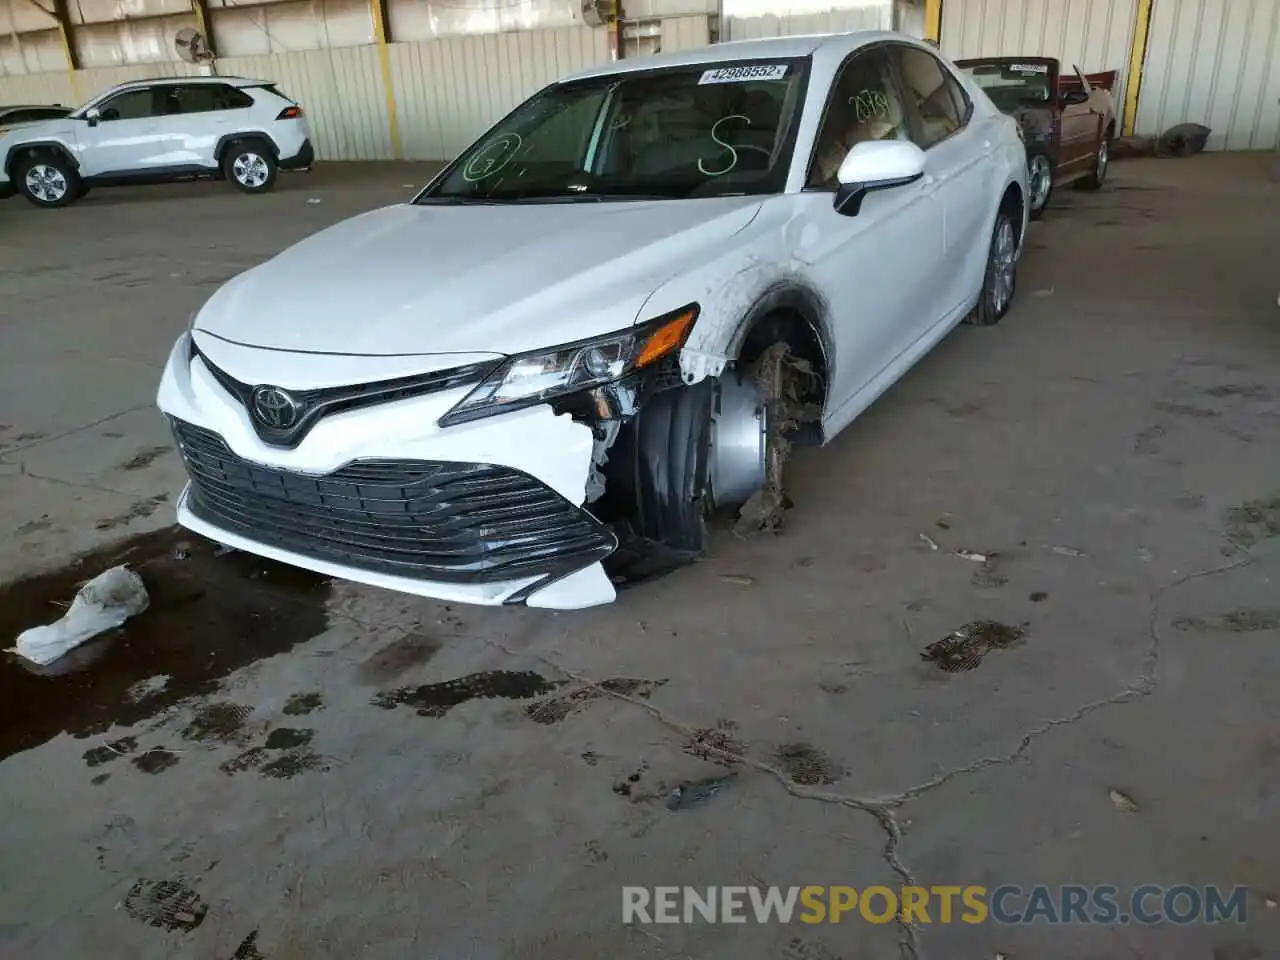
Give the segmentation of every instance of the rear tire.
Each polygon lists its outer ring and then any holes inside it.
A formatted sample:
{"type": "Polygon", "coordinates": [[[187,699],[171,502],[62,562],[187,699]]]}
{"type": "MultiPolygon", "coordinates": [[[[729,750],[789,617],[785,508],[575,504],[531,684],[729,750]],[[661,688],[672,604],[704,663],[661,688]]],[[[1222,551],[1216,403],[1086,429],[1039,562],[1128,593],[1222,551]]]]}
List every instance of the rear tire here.
{"type": "Polygon", "coordinates": [[[54,154],[43,154],[22,160],[15,171],[18,188],[30,203],[38,207],[49,208],[68,206],[78,198],[81,187],[80,179],[75,170],[65,158],[54,154]]]}
{"type": "Polygon", "coordinates": [[[1043,215],[1047,208],[1054,189],[1054,163],[1047,153],[1037,152],[1028,157],[1028,179],[1029,205],[1028,216],[1030,220],[1039,220],[1043,215]]]}
{"type": "Polygon", "coordinates": [[[235,187],[245,193],[255,194],[268,192],[276,185],[278,166],[273,153],[264,141],[254,139],[236,142],[228,147],[223,158],[222,170],[225,177],[235,187]]]}
{"type": "Polygon", "coordinates": [[[1109,149],[1110,129],[1101,136],[1094,157],[1094,163],[1091,172],[1086,176],[1076,181],[1077,189],[1088,191],[1097,191],[1103,186],[1109,167],[1109,149]]]}
{"type": "Polygon", "coordinates": [[[992,326],[999,322],[1009,310],[1016,292],[1017,250],[1018,227],[1012,214],[1005,208],[998,213],[993,233],[984,280],[978,304],[965,320],[968,324],[982,326],[992,326]]]}

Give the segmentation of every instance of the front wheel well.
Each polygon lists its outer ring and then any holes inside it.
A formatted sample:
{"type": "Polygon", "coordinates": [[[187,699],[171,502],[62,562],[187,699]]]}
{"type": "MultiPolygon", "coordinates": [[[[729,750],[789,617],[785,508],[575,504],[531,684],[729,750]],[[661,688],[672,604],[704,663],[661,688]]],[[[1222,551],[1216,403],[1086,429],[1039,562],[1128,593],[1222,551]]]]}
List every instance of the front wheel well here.
{"type": "MultiPolygon", "coordinates": [[[[796,402],[805,406],[814,405],[825,414],[827,407],[830,368],[827,346],[817,327],[797,309],[784,307],[775,309],[760,317],[751,324],[742,340],[735,366],[739,373],[746,371],[773,345],[781,342],[787,344],[789,356],[806,364],[813,375],[798,377],[794,380],[798,394],[796,402]]],[[[795,438],[797,442],[822,443],[820,419],[804,426],[810,427],[795,438]]]]}
{"type": "Polygon", "coordinates": [[[12,180],[21,163],[27,160],[35,161],[43,158],[56,159],[68,164],[74,172],[76,168],[75,161],[66,151],[54,144],[37,144],[28,146],[19,145],[12,148],[5,160],[5,173],[12,180]]]}

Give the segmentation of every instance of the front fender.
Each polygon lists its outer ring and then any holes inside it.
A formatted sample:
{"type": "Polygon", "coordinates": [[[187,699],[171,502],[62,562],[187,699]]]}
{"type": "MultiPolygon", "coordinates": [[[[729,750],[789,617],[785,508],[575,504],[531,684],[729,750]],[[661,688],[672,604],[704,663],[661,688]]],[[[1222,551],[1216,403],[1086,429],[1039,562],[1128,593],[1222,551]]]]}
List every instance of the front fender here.
{"type": "Polygon", "coordinates": [[[656,316],[695,301],[701,306],[699,317],[680,355],[682,378],[690,385],[721,374],[727,364],[735,358],[750,325],[757,318],[778,309],[792,309],[808,319],[820,332],[824,349],[830,354],[826,318],[826,305],[790,255],[785,242],[788,214],[780,205],[774,210],[767,201],[751,225],[735,236],[712,260],[701,262],[659,286],[646,302],[643,314],[656,316]]]}
{"type": "Polygon", "coordinates": [[[74,170],[78,171],[80,166],[75,150],[68,145],[57,139],[42,138],[30,140],[18,140],[6,143],[0,138],[0,149],[3,149],[3,163],[0,167],[8,177],[12,177],[12,168],[17,154],[28,149],[51,149],[61,153],[74,170]]]}

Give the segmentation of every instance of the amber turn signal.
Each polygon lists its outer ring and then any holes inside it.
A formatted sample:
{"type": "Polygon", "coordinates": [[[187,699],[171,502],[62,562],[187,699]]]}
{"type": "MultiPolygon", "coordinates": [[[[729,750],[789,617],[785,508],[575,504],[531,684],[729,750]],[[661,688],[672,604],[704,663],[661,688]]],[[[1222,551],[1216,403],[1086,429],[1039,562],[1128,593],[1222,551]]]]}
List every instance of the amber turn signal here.
{"type": "Polygon", "coordinates": [[[634,361],[634,368],[642,368],[659,360],[682,347],[698,314],[697,307],[690,307],[672,317],[650,334],[639,351],[634,361]]]}

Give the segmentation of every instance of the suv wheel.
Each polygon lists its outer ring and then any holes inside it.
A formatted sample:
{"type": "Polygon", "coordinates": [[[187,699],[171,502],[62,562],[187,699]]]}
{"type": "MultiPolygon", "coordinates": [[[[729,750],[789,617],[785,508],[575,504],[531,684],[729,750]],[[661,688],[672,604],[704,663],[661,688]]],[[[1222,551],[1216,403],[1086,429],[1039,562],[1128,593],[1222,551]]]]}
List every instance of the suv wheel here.
{"type": "Polygon", "coordinates": [[[261,193],[269,191],[274,187],[277,177],[277,163],[266,145],[259,141],[246,141],[232,145],[226,152],[223,163],[223,172],[227,179],[236,187],[245,193],[261,193]]]}
{"type": "Polygon", "coordinates": [[[81,187],[79,177],[66,160],[55,156],[37,156],[24,161],[19,167],[17,178],[19,189],[30,202],[39,207],[55,207],[66,206],[78,198],[81,187]]]}

